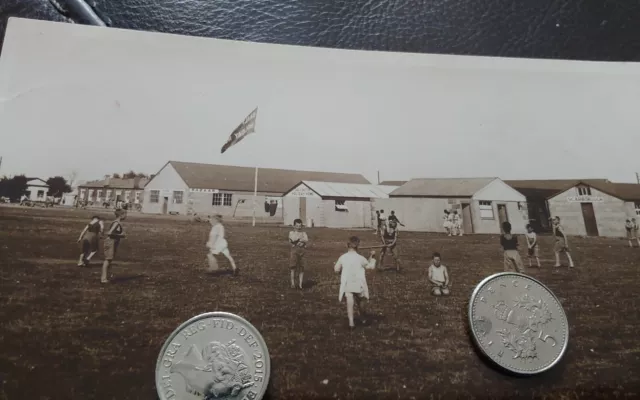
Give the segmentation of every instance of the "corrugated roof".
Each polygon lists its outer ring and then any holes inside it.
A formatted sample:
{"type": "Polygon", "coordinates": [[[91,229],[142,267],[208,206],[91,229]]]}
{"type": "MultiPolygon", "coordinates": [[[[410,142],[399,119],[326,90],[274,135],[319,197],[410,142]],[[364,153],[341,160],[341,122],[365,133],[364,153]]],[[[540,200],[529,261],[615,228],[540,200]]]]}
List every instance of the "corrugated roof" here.
{"type": "MultiPolygon", "coordinates": [[[[254,192],[255,167],[246,167],[195,163],[170,161],[170,163],[190,188],[254,192]]],[[[300,182],[305,180],[326,182],[371,184],[362,174],[356,174],[321,172],[260,168],[258,175],[258,192],[285,193],[300,182]]]]}
{"type": "Polygon", "coordinates": [[[390,193],[391,197],[397,196],[418,197],[471,197],[480,190],[486,186],[497,178],[423,178],[419,179],[414,179],[401,186],[397,189],[390,193]]]}
{"type": "Polygon", "coordinates": [[[378,185],[368,184],[358,184],[331,182],[303,181],[302,183],[322,197],[345,198],[361,198],[365,199],[376,198],[388,198],[388,194],[397,188],[397,186],[378,185]]]}

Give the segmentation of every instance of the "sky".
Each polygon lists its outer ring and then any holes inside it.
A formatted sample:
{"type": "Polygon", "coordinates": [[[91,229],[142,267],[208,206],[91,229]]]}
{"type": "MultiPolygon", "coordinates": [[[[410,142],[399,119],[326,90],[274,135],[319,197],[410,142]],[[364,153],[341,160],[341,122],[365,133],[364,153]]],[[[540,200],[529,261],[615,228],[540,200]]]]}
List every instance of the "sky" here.
{"type": "Polygon", "coordinates": [[[605,178],[621,182],[635,182],[640,168],[640,65],[629,63],[603,63],[364,52],[236,42],[39,21],[11,19],[0,58],[0,175],[26,174],[31,177],[69,176],[76,170],[78,180],[102,179],[103,175],[130,171],[155,174],[168,160],[289,169],[361,173],[375,184],[379,170],[381,180],[406,180],[423,177],[499,177],[503,179],[550,179],[605,178]],[[257,106],[256,132],[223,154],[219,153],[230,132],[257,106]]]}

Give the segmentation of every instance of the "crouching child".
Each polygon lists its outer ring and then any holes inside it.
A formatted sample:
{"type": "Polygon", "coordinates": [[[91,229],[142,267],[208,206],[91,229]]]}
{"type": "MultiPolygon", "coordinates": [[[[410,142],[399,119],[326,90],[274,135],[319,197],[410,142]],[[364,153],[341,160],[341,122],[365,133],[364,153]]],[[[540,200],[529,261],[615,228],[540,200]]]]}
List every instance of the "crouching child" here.
{"type": "Polygon", "coordinates": [[[450,281],[448,272],[446,267],[441,264],[441,256],[439,252],[434,252],[432,259],[432,264],[428,270],[428,278],[432,286],[431,293],[436,296],[448,296],[450,293],[450,281]]]}

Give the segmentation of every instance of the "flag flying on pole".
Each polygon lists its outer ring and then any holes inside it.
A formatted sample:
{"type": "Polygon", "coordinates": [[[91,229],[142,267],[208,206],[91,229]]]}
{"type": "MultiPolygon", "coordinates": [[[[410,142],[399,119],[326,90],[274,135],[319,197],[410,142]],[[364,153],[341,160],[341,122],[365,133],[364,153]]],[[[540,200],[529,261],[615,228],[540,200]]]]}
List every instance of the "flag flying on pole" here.
{"type": "Polygon", "coordinates": [[[243,139],[248,135],[255,132],[255,124],[258,108],[255,108],[244,120],[231,134],[227,141],[223,146],[221,150],[221,154],[225,152],[231,147],[239,142],[243,139]]]}

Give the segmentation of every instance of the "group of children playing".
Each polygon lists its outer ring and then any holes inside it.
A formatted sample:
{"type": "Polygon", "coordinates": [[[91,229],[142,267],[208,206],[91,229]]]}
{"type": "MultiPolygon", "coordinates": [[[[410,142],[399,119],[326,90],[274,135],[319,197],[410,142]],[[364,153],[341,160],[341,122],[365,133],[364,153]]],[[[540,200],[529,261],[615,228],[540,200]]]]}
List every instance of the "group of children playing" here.
{"type": "MultiPolygon", "coordinates": [[[[385,218],[376,226],[382,242],[379,261],[375,259],[376,251],[371,249],[368,259],[358,253],[360,240],[357,236],[350,237],[347,243],[347,252],[340,256],[334,267],[335,272],[340,274],[339,302],[346,298],[349,327],[354,329],[354,306],[357,305],[362,319],[361,323],[366,324],[366,304],[369,298],[369,293],[365,270],[380,269],[383,265],[385,255],[390,254],[395,261],[396,271],[400,272],[400,263],[396,247],[398,235],[397,225],[401,224],[393,211],[387,220],[384,216],[384,210],[379,210],[377,219],[385,218]]],[[[304,258],[305,250],[309,240],[307,234],[302,231],[302,222],[299,218],[294,223],[294,230],[289,233],[290,255],[289,260],[291,287],[302,289],[304,270],[304,258]],[[295,276],[298,271],[299,282],[296,286],[295,276]]],[[[450,294],[450,281],[447,268],[441,264],[441,257],[439,253],[433,253],[433,262],[428,271],[428,278],[432,286],[431,293],[436,296],[446,296],[450,294]]]]}
{"type": "MultiPolygon", "coordinates": [[[[366,314],[366,305],[369,295],[365,272],[369,269],[381,269],[386,254],[392,255],[396,265],[396,270],[400,272],[400,262],[397,251],[398,224],[402,225],[393,211],[387,220],[382,209],[378,214],[377,230],[382,242],[379,261],[375,259],[376,251],[371,249],[368,259],[359,254],[360,239],[356,236],[350,237],[347,243],[347,252],[340,256],[334,267],[335,272],[341,274],[339,296],[339,302],[346,298],[349,327],[354,328],[354,306],[358,305],[361,316],[366,314]]],[[[294,230],[289,233],[290,254],[289,259],[291,288],[303,289],[305,254],[309,239],[306,233],[302,231],[302,220],[297,218],[294,222],[294,230]]],[[[221,215],[215,215],[210,221],[212,226],[207,243],[209,271],[215,271],[219,269],[216,256],[221,254],[228,258],[235,276],[239,271],[229,251],[221,215]]],[[[126,210],[115,210],[115,219],[111,224],[104,241],[104,253],[105,259],[102,269],[101,283],[109,283],[108,273],[121,239],[125,237],[121,223],[126,217],[126,210]]],[[[104,228],[103,220],[98,216],[94,216],[81,232],[78,242],[82,242],[82,252],[77,266],[87,266],[92,258],[98,251],[100,238],[104,228]]],[[[518,251],[518,237],[512,233],[512,225],[508,222],[503,222],[502,227],[504,233],[500,237],[500,242],[504,252],[504,271],[524,272],[524,266],[518,251]]],[[[428,279],[431,285],[431,293],[436,296],[446,296],[450,294],[450,280],[447,268],[441,262],[441,255],[437,252],[432,255],[432,263],[428,269],[428,279]]],[[[554,240],[555,267],[560,267],[560,254],[565,253],[571,269],[575,266],[570,253],[568,241],[560,222],[559,216],[552,219],[552,227],[554,240]]],[[[537,267],[541,268],[538,238],[531,225],[527,225],[526,241],[530,268],[535,258],[537,267]]],[[[633,247],[633,240],[637,241],[639,248],[638,225],[634,219],[626,221],[625,227],[630,246],[633,247]]],[[[450,213],[446,210],[447,218],[453,214],[447,233],[463,235],[460,229],[461,219],[455,217],[457,212],[450,213]]]]}
{"type": "Polygon", "coordinates": [[[462,215],[458,214],[457,210],[450,211],[445,209],[443,219],[443,226],[448,236],[463,236],[463,224],[462,215]]]}
{"type": "MultiPolygon", "coordinates": [[[[104,238],[103,250],[104,252],[104,261],[102,266],[101,283],[105,284],[109,282],[109,270],[117,252],[121,239],[126,237],[120,221],[126,219],[126,211],[120,209],[115,211],[115,219],[111,224],[104,238]]],[[[76,242],[81,243],[82,251],[78,263],[78,267],[87,267],[92,257],[98,252],[101,238],[104,231],[104,222],[100,216],[93,216],[89,223],[85,227],[76,242]]]]}
{"type": "MultiPolygon", "coordinates": [[[[504,252],[504,265],[505,271],[515,271],[520,273],[524,273],[524,266],[518,251],[518,237],[512,234],[512,227],[509,222],[505,222],[501,225],[504,233],[500,236],[500,242],[504,252]]],[[[574,263],[569,250],[568,240],[560,223],[560,217],[555,217],[552,221],[552,227],[554,240],[555,266],[557,268],[561,266],[560,259],[560,254],[564,253],[569,261],[569,268],[574,268],[574,263]]],[[[535,259],[537,267],[541,268],[539,256],[539,247],[537,235],[530,224],[526,225],[527,233],[525,234],[527,245],[527,250],[529,262],[529,267],[532,267],[532,260],[535,259]]]]}

